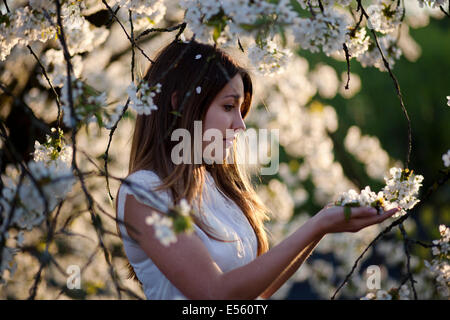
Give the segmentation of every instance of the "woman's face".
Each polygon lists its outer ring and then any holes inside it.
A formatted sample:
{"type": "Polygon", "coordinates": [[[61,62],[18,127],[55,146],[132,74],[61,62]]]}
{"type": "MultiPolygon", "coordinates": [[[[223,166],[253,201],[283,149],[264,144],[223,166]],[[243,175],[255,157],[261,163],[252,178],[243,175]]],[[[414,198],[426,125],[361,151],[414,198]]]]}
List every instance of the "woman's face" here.
{"type": "MultiPolygon", "coordinates": [[[[210,139],[208,137],[207,130],[212,129],[216,129],[222,133],[221,137],[223,141],[216,141],[222,146],[223,154],[223,158],[226,158],[229,149],[233,144],[235,138],[239,131],[245,131],[246,127],[241,114],[241,106],[244,100],[244,87],[241,75],[237,73],[224,87],[215,98],[207,111],[203,125],[204,140],[210,140],[202,143],[204,155],[209,151],[204,149],[211,143],[216,144],[215,137],[210,139]]],[[[211,155],[216,157],[213,147],[211,155]]],[[[209,131],[212,133],[215,131],[209,131]]]]}

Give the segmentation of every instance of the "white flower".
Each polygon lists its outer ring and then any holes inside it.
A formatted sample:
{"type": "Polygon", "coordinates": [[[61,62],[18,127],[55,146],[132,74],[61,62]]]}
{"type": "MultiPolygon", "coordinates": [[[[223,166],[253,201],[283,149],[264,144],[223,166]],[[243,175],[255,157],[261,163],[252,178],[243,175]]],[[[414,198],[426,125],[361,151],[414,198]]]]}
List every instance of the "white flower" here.
{"type": "Polygon", "coordinates": [[[351,29],[346,35],[346,43],[347,47],[350,57],[355,57],[355,58],[367,51],[369,47],[370,42],[370,38],[366,33],[366,29],[364,28],[360,28],[354,32],[353,33],[351,29]]]}
{"type": "Polygon", "coordinates": [[[187,201],[186,199],[182,199],[179,204],[180,210],[181,215],[184,216],[188,216],[191,209],[191,207],[187,201]]]}
{"type": "Polygon", "coordinates": [[[392,296],[384,290],[377,290],[376,294],[372,292],[367,293],[365,297],[360,298],[360,300],[391,300],[392,298],[392,296]]]}
{"type": "Polygon", "coordinates": [[[437,289],[440,295],[447,299],[450,297],[450,267],[449,263],[450,253],[450,228],[444,225],[440,225],[439,230],[441,237],[439,240],[434,240],[433,243],[432,253],[434,257],[431,263],[425,260],[424,263],[426,267],[429,271],[434,277],[437,283],[437,289]]]}
{"type": "MultiPolygon", "coordinates": [[[[399,59],[402,53],[401,49],[398,47],[396,38],[392,34],[388,34],[382,37],[379,37],[379,44],[387,61],[392,69],[395,61],[399,59]]],[[[372,66],[377,68],[381,71],[387,71],[378,48],[373,42],[367,51],[357,57],[357,59],[363,67],[372,66]]]]}
{"type": "Polygon", "coordinates": [[[156,24],[163,19],[167,9],[164,3],[164,1],[160,0],[120,0],[118,5],[127,10],[120,10],[128,13],[128,10],[131,10],[133,14],[133,20],[144,19],[148,21],[152,24],[156,24]]]}
{"type": "Polygon", "coordinates": [[[342,193],[338,199],[338,203],[339,202],[341,206],[345,206],[347,204],[351,204],[358,203],[359,201],[359,194],[353,189],[351,189],[346,192],[342,193]]]}
{"type": "Polygon", "coordinates": [[[202,56],[203,55],[199,54],[195,56],[196,61],[197,60],[201,58],[202,56]]]}
{"type": "Polygon", "coordinates": [[[377,0],[375,4],[369,6],[366,10],[369,17],[368,23],[368,27],[377,31],[385,34],[390,33],[394,31],[396,27],[400,25],[403,14],[403,10],[399,10],[394,2],[386,0],[377,0]]]}
{"type": "Polygon", "coordinates": [[[416,197],[421,186],[422,186],[423,176],[413,174],[413,172],[409,170],[403,170],[395,167],[390,169],[390,177],[385,177],[386,185],[381,191],[376,194],[370,190],[370,187],[366,187],[359,195],[354,189],[350,190],[341,194],[336,202],[337,205],[345,206],[347,204],[354,204],[360,206],[373,206],[374,203],[383,207],[383,209],[387,210],[398,207],[402,209],[393,215],[393,217],[397,217],[406,214],[406,210],[413,208],[419,201],[416,197]]]}
{"type": "Polygon", "coordinates": [[[63,145],[61,152],[58,154],[50,146],[48,150],[53,150],[45,152],[42,145],[38,144],[39,148],[36,152],[35,158],[39,161],[28,161],[28,169],[33,178],[32,180],[27,174],[19,188],[19,176],[17,170],[11,168],[7,169],[7,176],[1,178],[6,181],[0,199],[0,204],[5,209],[1,214],[5,214],[10,211],[13,203],[16,192],[19,197],[15,207],[15,211],[11,223],[22,229],[30,230],[44,221],[46,214],[52,212],[60,200],[65,198],[67,194],[75,183],[75,179],[72,173],[71,167],[67,162],[66,156],[73,152],[63,145]],[[45,200],[46,202],[48,211],[45,210],[45,200]],[[58,156],[65,153],[64,158],[58,156]],[[36,185],[34,181],[39,185],[39,189],[36,185]]]}
{"type": "Polygon", "coordinates": [[[410,291],[407,285],[402,285],[399,290],[399,296],[400,300],[410,300],[410,291]]]}
{"type": "Polygon", "coordinates": [[[380,192],[377,194],[371,190],[369,186],[366,186],[365,189],[361,190],[361,192],[359,196],[359,203],[363,206],[371,206],[371,204],[377,200],[383,199],[383,194],[384,193],[380,192]]]}
{"type": "Polygon", "coordinates": [[[253,65],[257,67],[257,71],[262,75],[271,75],[279,73],[283,71],[288,59],[292,54],[290,50],[281,48],[280,49],[274,41],[269,40],[268,42],[261,47],[255,44],[249,47],[248,52],[248,56],[253,65]]]}
{"type": "MultiPolygon", "coordinates": [[[[62,50],[49,49],[45,53],[42,58],[42,64],[46,67],[48,76],[53,86],[58,87],[62,87],[67,77],[67,67],[63,52],[62,50]]],[[[76,55],[71,58],[71,63],[73,67],[73,74],[77,79],[81,74],[83,67],[81,56],[76,55]]],[[[48,88],[50,88],[48,83],[43,74],[38,79],[41,84],[48,88]]]]}
{"type": "Polygon", "coordinates": [[[446,167],[450,167],[450,148],[446,153],[442,155],[442,159],[444,163],[445,168],[446,167]]]}
{"type": "Polygon", "coordinates": [[[158,108],[154,103],[153,99],[156,95],[156,93],[161,93],[161,86],[160,82],[153,87],[149,87],[148,83],[142,83],[142,82],[138,87],[133,83],[128,86],[127,90],[130,100],[129,106],[135,110],[139,114],[150,115],[153,110],[157,110],[158,108]]]}
{"type": "Polygon", "coordinates": [[[390,294],[383,290],[378,290],[376,296],[378,301],[379,300],[391,300],[392,298],[392,296],[390,294]]]}
{"type": "Polygon", "coordinates": [[[177,239],[173,230],[173,224],[172,220],[168,217],[162,216],[158,214],[153,214],[152,216],[148,216],[145,221],[147,225],[152,225],[155,229],[155,235],[158,240],[165,246],[169,246],[171,243],[175,243],[177,239]]]}
{"type": "Polygon", "coordinates": [[[196,93],[199,94],[200,94],[202,89],[199,85],[197,88],[196,86],[196,93]]]}
{"type": "Polygon", "coordinates": [[[315,68],[313,72],[311,72],[311,79],[318,89],[320,95],[324,98],[328,99],[332,99],[336,94],[338,90],[339,86],[339,80],[337,75],[335,69],[330,66],[320,63],[315,68]]]}
{"type": "Polygon", "coordinates": [[[312,52],[318,52],[322,47],[322,50],[325,54],[330,55],[338,51],[342,50],[342,44],[346,42],[348,30],[352,23],[351,18],[347,12],[340,10],[336,8],[326,7],[324,12],[317,12],[313,18],[299,18],[295,19],[292,29],[295,37],[295,42],[297,43],[304,49],[310,50],[312,52]]]}
{"type": "Polygon", "coordinates": [[[450,106],[450,96],[445,97],[447,98],[447,105],[450,106]]]}
{"type": "Polygon", "coordinates": [[[376,296],[375,293],[370,292],[366,294],[367,295],[359,299],[362,300],[376,300],[376,296]]]}
{"type": "Polygon", "coordinates": [[[69,87],[67,83],[67,77],[64,80],[64,85],[62,89],[61,100],[62,109],[64,114],[63,119],[65,125],[69,127],[74,127],[78,122],[83,121],[86,123],[95,122],[96,120],[95,115],[104,115],[106,112],[105,108],[107,105],[107,97],[105,92],[99,93],[93,93],[94,90],[78,79],[72,79],[72,86],[71,84],[73,107],[74,115],[72,115],[72,111],[70,107],[69,92],[69,87]]]}
{"type": "MultiPolygon", "coordinates": [[[[26,6],[24,7],[20,7],[4,15],[2,20],[6,20],[0,24],[0,61],[5,60],[12,50],[17,44],[26,45],[33,41],[37,41],[45,42],[50,39],[55,37],[55,30],[45,17],[41,11],[32,9],[31,7],[26,6]]],[[[55,6],[50,6],[51,8],[55,6]]]]}
{"type": "Polygon", "coordinates": [[[105,128],[110,129],[116,124],[125,107],[124,105],[119,105],[121,104],[117,105],[113,113],[106,115],[108,116],[104,118],[103,121],[105,128]]]}
{"type": "Polygon", "coordinates": [[[388,169],[390,159],[388,154],[382,147],[378,138],[376,137],[361,134],[361,130],[356,126],[351,126],[348,131],[344,141],[345,148],[360,161],[365,164],[368,175],[374,179],[383,180],[385,173],[388,169]]]}
{"type": "Polygon", "coordinates": [[[385,200],[389,202],[388,208],[392,208],[398,206],[402,209],[393,216],[396,217],[400,216],[406,213],[406,211],[412,208],[420,201],[416,197],[421,186],[422,186],[423,176],[419,175],[415,175],[411,170],[404,170],[395,167],[390,169],[390,177],[385,177],[386,185],[383,190],[385,200]]]}

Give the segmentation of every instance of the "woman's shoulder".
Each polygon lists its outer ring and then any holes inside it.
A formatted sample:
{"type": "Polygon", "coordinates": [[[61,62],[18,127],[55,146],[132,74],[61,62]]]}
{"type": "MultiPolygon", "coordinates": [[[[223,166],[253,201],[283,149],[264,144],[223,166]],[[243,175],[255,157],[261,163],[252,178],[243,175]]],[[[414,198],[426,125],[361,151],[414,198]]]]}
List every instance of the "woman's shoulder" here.
{"type": "Polygon", "coordinates": [[[128,175],[124,180],[132,182],[138,182],[140,181],[148,183],[149,182],[154,182],[161,183],[161,180],[154,170],[142,169],[133,172],[128,175]]]}
{"type": "Polygon", "coordinates": [[[141,169],[131,173],[125,178],[123,180],[120,187],[120,192],[133,195],[138,201],[147,204],[155,204],[155,201],[160,204],[163,203],[165,208],[170,200],[170,196],[167,190],[155,190],[162,182],[159,176],[154,171],[145,169],[141,169]]]}

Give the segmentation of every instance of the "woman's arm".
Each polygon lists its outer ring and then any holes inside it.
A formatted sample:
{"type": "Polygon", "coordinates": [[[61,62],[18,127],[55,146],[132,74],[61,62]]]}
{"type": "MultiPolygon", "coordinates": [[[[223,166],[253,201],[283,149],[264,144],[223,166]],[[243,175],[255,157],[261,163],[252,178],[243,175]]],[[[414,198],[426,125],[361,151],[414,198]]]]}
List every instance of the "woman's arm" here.
{"type": "Polygon", "coordinates": [[[167,247],[161,244],[155,236],[153,227],[145,223],[146,217],[152,214],[160,214],[151,208],[135,200],[133,196],[127,195],[125,206],[125,223],[137,229],[137,233],[127,227],[130,236],[135,239],[164,275],[189,299],[254,299],[261,295],[298,256],[308,245],[328,232],[353,231],[384,220],[365,207],[353,209],[355,218],[344,222],[343,210],[325,211],[312,217],[291,235],[276,246],[246,265],[237,268],[224,273],[213,260],[204,244],[194,233],[177,235],[177,242],[167,247]],[[335,228],[330,227],[329,222],[335,223],[335,228]],[[360,215],[362,219],[355,219],[360,215]]]}
{"type": "Polygon", "coordinates": [[[321,239],[321,238],[315,240],[306,247],[296,258],[270,286],[260,295],[261,298],[268,299],[296,272],[303,263],[310,255],[321,239]]]}
{"type": "MultiPolygon", "coordinates": [[[[267,290],[262,293],[260,297],[266,299],[270,298],[298,269],[309,256],[320,241],[323,237],[322,235],[308,245],[296,258],[271,285],[267,289],[267,290]]],[[[327,209],[335,205],[333,203],[329,203],[322,209],[327,209]]]]}
{"type": "Polygon", "coordinates": [[[225,281],[230,284],[228,288],[232,295],[238,299],[254,299],[262,295],[270,288],[275,289],[274,291],[286,281],[282,278],[290,276],[286,272],[293,271],[290,267],[297,261],[303,251],[306,253],[308,246],[321,236],[321,232],[316,219],[311,218],[291,235],[274,247],[248,264],[224,274],[225,281]],[[231,283],[236,280],[236,285],[231,283]]]}

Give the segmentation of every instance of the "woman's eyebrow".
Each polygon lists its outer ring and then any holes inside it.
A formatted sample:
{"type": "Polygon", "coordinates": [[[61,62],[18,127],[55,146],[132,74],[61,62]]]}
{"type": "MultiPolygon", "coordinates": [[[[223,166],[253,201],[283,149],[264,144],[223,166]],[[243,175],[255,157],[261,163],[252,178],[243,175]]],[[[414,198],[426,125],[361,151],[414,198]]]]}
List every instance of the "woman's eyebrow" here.
{"type": "Polygon", "coordinates": [[[225,98],[223,99],[231,97],[235,99],[235,100],[239,100],[242,96],[237,94],[230,94],[223,97],[225,98]]]}

